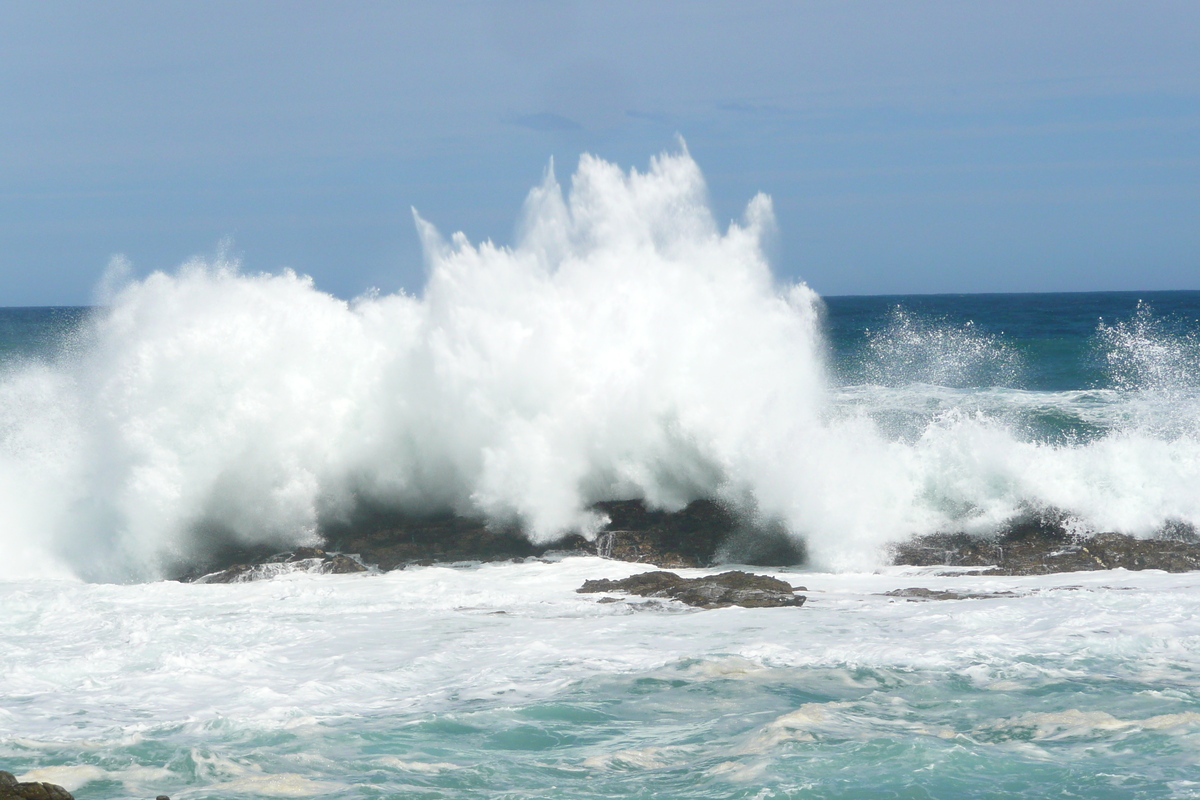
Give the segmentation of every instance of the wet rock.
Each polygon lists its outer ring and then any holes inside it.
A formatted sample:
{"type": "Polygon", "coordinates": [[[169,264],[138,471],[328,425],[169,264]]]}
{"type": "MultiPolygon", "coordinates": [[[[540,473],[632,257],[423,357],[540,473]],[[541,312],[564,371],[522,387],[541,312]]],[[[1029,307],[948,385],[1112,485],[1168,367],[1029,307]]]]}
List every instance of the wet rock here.
{"type": "Polygon", "coordinates": [[[898,597],[907,599],[914,602],[924,600],[949,600],[982,599],[1001,597],[1015,597],[1015,593],[1009,592],[981,593],[963,593],[947,590],[935,590],[919,587],[910,587],[882,593],[882,596],[898,597]]]}
{"type": "MultiPolygon", "coordinates": [[[[553,553],[591,555],[668,567],[697,567],[712,564],[723,544],[735,539],[745,528],[732,513],[715,503],[699,499],[678,512],[650,511],[640,500],[599,502],[592,509],[609,517],[610,522],[593,543],[576,534],[547,545],[531,544],[516,527],[499,529],[483,520],[451,515],[415,517],[384,511],[362,511],[351,521],[329,525],[323,533],[330,547],[360,554],[363,561],[385,571],[411,564],[459,562],[480,562],[537,558],[553,553]]],[[[803,559],[792,550],[782,554],[778,542],[772,539],[768,548],[759,547],[769,557],[791,564],[803,559]]],[[[742,536],[742,546],[735,546],[727,558],[748,555],[741,563],[749,563],[757,553],[751,547],[753,536],[742,536]]]]}
{"type": "Polygon", "coordinates": [[[673,572],[655,571],[639,574],[623,580],[587,580],[577,592],[582,593],[595,593],[621,591],[638,596],[675,599],[688,605],[706,608],[738,606],[755,608],[789,606],[801,606],[806,600],[805,596],[796,594],[790,584],[775,578],[738,571],[732,571],[696,578],[683,578],[673,572]]]}
{"type": "Polygon", "coordinates": [[[61,786],[54,784],[42,782],[19,782],[12,773],[0,770],[0,800],[74,800],[73,796],[61,786]]]}
{"type": "MultiPolygon", "coordinates": [[[[442,515],[419,517],[377,511],[362,513],[352,521],[328,526],[324,533],[327,544],[332,548],[358,554],[365,563],[375,565],[383,572],[409,565],[458,562],[488,562],[541,556],[551,548],[534,546],[514,528],[497,529],[488,525],[485,520],[451,515],[442,515]]],[[[580,536],[562,543],[563,549],[584,551],[586,543],[580,536]]]]}
{"type": "MultiPolygon", "coordinates": [[[[326,550],[357,554],[359,563],[376,567],[381,571],[437,563],[515,561],[557,554],[600,555],[607,558],[679,568],[731,563],[781,567],[804,562],[805,549],[778,524],[748,522],[718,503],[698,499],[677,512],[651,511],[639,500],[600,502],[592,507],[611,521],[593,543],[576,534],[546,545],[533,545],[516,526],[498,527],[482,519],[448,514],[417,516],[363,506],[349,520],[326,522],[321,530],[326,550]]],[[[268,576],[267,564],[278,563],[278,557],[261,545],[237,547],[227,535],[211,536],[221,546],[208,549],[209,557],[176,570],[179,579],[212,582],[234,582],[268,576]]],[[[336,566],[322,567],[320,571],[340,571],[336,566]]],[[[296,558],[303,552],[314,548],[301,548],[293,552],[296,558]]],[[[346,571],[356,571],[350,564],[344,564],[346,571]]]]}
{"type": "Polygon", "coordinates": [[[322,549],[313,547],[300,547],[293,551],[273,555],[258,563],[245,563],[235,564],[225,569],[198,577],[193,581],[199,583],[237,583],[263,579],[290,572],[301,571],[318,574],[342,574],[364,572],[367,568],[353,557],[343,554],[331,554],[322,549]]]}
{"type": "Polygon", "coordinates": [[[648,510],[641,501],[618,501],[597,503],[593,509],[610,517],[609,525],[596,538],[595,549],[596,555],[617,560],[652,564],[664,567],[702,567],[711,564],[719,546],[737,529],[737,520],[727,510],[711,501],[694,501],[681,511],[672,513],[648,510]]]}
{"type": "Polygon", "coordinates": [[[608,516],[611,521],[597,537],[594,547],[597,555],[618,560],[679,568],[711,566],[716,563],[732,563],[762,566],[789,566],[803,563],[807,559],[803,545],[779,525],[771,522],[760,523],[745,519],[723,505],[707,500],[697,500],[677,512],[651,511],[640,501],[616,501],[596,503],[593,509],[608,516]]]}
{"type": "Polygon", "coordinates": [[[1061,518],[1051,515],[1018,520],[994,537],[975,537],[964,534],[936,534],[916,538],[893,548],[893,564],[923,566],[990,567],[983,574],[1002,575],[1026,575],[1122,568],[1133,570],[1157,569],[1169,572],[1182,572],[1200,569],[1200,543],[1187,531],[1166,528],[1160,538],[1142,539],[1118,533],[1075,534],[1066,529],[1061,518]]]}

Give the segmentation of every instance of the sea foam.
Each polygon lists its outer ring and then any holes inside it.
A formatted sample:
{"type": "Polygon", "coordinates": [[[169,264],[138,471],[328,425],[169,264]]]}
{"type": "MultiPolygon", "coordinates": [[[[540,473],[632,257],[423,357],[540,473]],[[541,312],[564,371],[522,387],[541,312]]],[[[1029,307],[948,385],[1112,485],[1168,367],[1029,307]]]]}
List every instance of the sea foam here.
{"type": "MultiPolygon", "coordinates": [[[[644,173],[584,155],[565,195],[551,171],[527,199],[515,245],[473,244],[460,232],[446,239],[418,216],[429,276],[421,294],[368,295],[349,302],[333,297],[295,273],[253,274],[222,254],[109,289],[112,302],[95,313],[69,355],[53,362],[10,368],[0,381],[0,538],[7,556],[0,575],[74,575],[89,579],[145,579],[228,543],[288,546],[317,542],[322,524],[348,518],[360,502],[415,513],[451,511],[520,526],[533,541],[549,542],[571,531],[592,536],[606,521],[589,508],[599,500],[635,498],[668,511],[705,496],[782,523],[805,541],[816,565],[844,569],[870,568],[902,536],[942,529],[988,530],[1032,508],[1054,507],[1089,527],[1148,535],[1170,522],[1200,523],[1200,461],[1195,394],[1171,390],[1171,430],[1129,415],[1086,444],[1050,443],[1019,434],[1004,418],[980,409],[968,394],[901,437],[865,413],[838,405],[824,361],[820,299],[805,285],[775,278],[763,248],[775,225],[769,197],[753,197],[740,221],[721,227],[710,212],[702,173],[685,150],[655,158],[644,173]]],[[[922,365],[912,380],[955,383],[978,368],[1017,369],[1003,342],[962,329],[941,334],[901,317],[871,341],[883,390],[894,392],[906,363],[922,365]]],[[[1149,345],[1154,329],[1110,328],[1106,345],[1124,372],[1163,354],[1149,345]]],[[[1122,388],[1117,406],[1162,395],[1159,385],[1122,388]]]]}

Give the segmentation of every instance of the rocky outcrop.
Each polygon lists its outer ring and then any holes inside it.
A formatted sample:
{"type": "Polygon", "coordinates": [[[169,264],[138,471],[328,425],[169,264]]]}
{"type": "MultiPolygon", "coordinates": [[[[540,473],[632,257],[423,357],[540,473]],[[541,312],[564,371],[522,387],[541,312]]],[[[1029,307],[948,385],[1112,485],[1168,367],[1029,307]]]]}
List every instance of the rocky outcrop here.
{"type": "Polygon", "coordinates": [[[893,563],[898,565],[974,567],[987,567],[983,574],[1002,575],[1026,575],[1123,568],[1133,570],[1157,569],[1169,572],[1182,572],[1200,569],[1200,542],[1190,530],[1165,530],[1160,538],[1141,539],[1119,533],[1074,534],[1067,530],[1060,519],[1051,516],[1027,518],[1014,523],[994,537],[975,537],[964,534],[937,534],[915,538],[893,548],[893,563]]]}
{"type": "Polygon", "coordinates": [[[0,800],[74,800],[72,794],[62,787],[55,784],[40,782],[21,782],[11,773],[0,769],[0,800]]]}
{"type": "Polygon", "coordinates": [[[596,555],[617,560],[652,564],[662,567],[686,568],[711,566],[716,563],[734,563],[761,566],[788,566],[803,563],[806,557],[803,546],[779,527],[771,524],[757,524],[712,501],[698,499],[678,512],[651,511],[640,501],[617,501],[597,503],[593,508],[609,517],[610,521],[593,544],[596,555]]]}
{"type": "Polygon", "coordinates": [[[711,608],[734,606],[757,608],[803,605],[807,598],[795,593],[796,589],[786,582],[772,577],[736,571],[689,579],[670,572],[656,571],[643,573],[621,580],[587,580],[577,592],[582,593],[622,592],[644,597],[673,599],[692,606],[711,608]]]}
{"type": "MultiPolygon", "coordinates": [[[[435,563],[480,562],[542,558],[555,554],[591,555],[670,568],[706,567],[721,563],[788,567],[806,562],[804,544],[777,524],[748,519],[715,502],[700,499],[675,512],[649,510],[640,500],[600,502],[592,508],[611,520],[592,542],[574,534],[544,546],[531,543],[517,527],[499,528],[482,519],[454,515],[414,516],[385,511],[361,511],[350,521],[328,523],[321,529],[327,551],[307,547],[274,556],[269,548],[227,546],[211,552],[208,559],[178,572],[177,578],[215,583],[253,580],[300,569],[316,572],[356,572],[372,566],[382,571],[435,563]]],[[[1179,572],[1200,569],[1200,535],[1184,525],[1164,530],[1157,539],[1140,539],[1117,533],[1079,535],[1068,530],[1063,516],[1050,512],[1022,517],[990,537],[947,532],[914,538],[893,548],[892,561],[896,565],[982,567],[989,574],[1019,575],[1120,568],[1179,572]]]]}
{"type": "Polygon", "coordinates": [[[607,516],[610,522],[592,543],[575,534],[546,545],[533,545],[516,527],[498,528],[485,520],[454,515],[413,516],[378,510],[360,510],[352,520],[327,523],[321,531],[328,551],[355,554],[355,558],[330,555],[311,547],[276,555],[260,546],[239,548],[223,540],[224,546],[205,561],[178,572],[179,579],[214,583],[253,580],[295,570],[297,561],[321,558],[302,567],[315,572],[357,571],[364,564],[386,571],[416,564],[496,561],[543,557],[555,553],[590,555],[667,567],[701,567],[724,562],[780,567],[804,562],[804,548],[778,526],[750,524],[720,504],[701,499],[676,512],[648,510],[641,501],[598,502],[592,509],[607,516]]]}
{"type": "Polygon", "coordinates": [[[323,531],[328,548],[355,553],[366,563],[387,571],[408,565],[472,561],[489,562],[541,556],[550,550],[558,548],[581,552],[587,549],[587,542],[581,537],[572,537],[554,546],[536,546],[523,537],[518,529],[489,526],[485,520],[451,515],[419,517],[378,512],[370,514],[363,514],[351,522],[331,524],[323,531]]]}
{"type": "Polygon", "coordinates": [[[301,547],[296,550],[274,555],[258,563],[239,563],[222,570],[200,576],[193,581],[199,583],[235,583],[263,579],[290,572],[300,571],[318,574],[341,574],[363,572],[368,569],[353,557],[339,553],[331,554],[322,549],[313,547],[301,547]]]}

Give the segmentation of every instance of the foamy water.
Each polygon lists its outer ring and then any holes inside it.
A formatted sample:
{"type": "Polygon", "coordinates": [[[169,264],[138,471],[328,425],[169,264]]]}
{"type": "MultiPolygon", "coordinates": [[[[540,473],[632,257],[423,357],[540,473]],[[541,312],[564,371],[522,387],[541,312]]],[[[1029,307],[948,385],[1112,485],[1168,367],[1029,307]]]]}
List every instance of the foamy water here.
{"type": "Polygon", "coordinates": [[[498,564],[465,569],[413,568],[380,576],[286,576],[251,584],[193,585],[164,582],[123,586],[56,582],[0,583],[0,665],[5,701],[0,712],[0,763],[20,774],[63,784],[89,799],[167,794],[176,798],[227,797],[504,796],[861,797],[868,791],[932,797],[1046,797],[1066,790],[1088,797],[1195,797],[1200,775],[1200,623],[1193,612],[1200,576],[1118,572],[1027,578],[936,577],[921,570],[890,569],[878,574],[773,573],[809,588],[804,608],[701,610],[655,601],[604,604],[573,591],[587,578],[624,576],[647,567],[585,557],[554,563],[498,564]],[[879,593],[911,585],[1007,595],[975,600],[912,602],[879,593]]]}

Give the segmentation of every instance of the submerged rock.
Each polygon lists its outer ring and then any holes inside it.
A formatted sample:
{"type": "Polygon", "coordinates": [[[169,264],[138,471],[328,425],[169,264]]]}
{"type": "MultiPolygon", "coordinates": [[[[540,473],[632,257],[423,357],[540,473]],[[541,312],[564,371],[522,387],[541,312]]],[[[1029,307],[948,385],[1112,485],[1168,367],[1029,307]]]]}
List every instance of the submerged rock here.
{"type": "Polygon", "coordinates": [[[893,563],[899,565],[924,566],[989,567],[983,574],[1000,575],[1026,575],[1125,568],[1131,570],[1159,569],[1169,572],[1184,572],[1200,569],[1200,544],[1191,531],[1168,531],[1171,537],[1141,539],[1119,533],[1073,534],[1067,530],[1060,519],[1051,516],[1027,518],[1014,523],[994,537],[975,537],[964,534],[936,534],[915,538],[893,548],[893,563]]]}
{"type": "Polygon", "coordinates": [[[302,547],[290,552],[276,554],[261,562],[235,564],[225,569],[198,577],[192,582],[201,583],[234,583],[264,579],[291,572],[301,571],[317,574],[341,574],[363,572],[368,569],[353,557],[339,553],[331,554],[317,547],[302,547]]]}
{"type": "Polygon", "coordinates": [[[11,773],[0,769],[0,800],[74,800],[73,796],[64,788],[58,785],[44,782],[21,782],[11,773]]]}
{"type": "MultiPolygon", "coordinates": [[[[803,605],[807,598],[797,594],[790,584],[775,578],[738,571],[728,571],[717,575],[694,578],[683,578],[671,572],[656,571],[638,574],[622,580],[599,579],[586,581],[577,593],[596,593],[620,591],[639,596],[675,599],[688,605],[706,608],[737,606],[757,608],[803,605]]],[[[602,601],[613,602],[605,597],[602,601]]]]}
{"type": "Polygon", "coordinates": [[[913,602],[925,600],[949,600],[984,599],[1002,597],[1016,597],[1016,593],[1010,592],[976,593],[962,593],[949,590],[936,590],[920,587],[911,587],[883,592],[882,596],[905,598],[913,602]]]}

